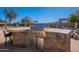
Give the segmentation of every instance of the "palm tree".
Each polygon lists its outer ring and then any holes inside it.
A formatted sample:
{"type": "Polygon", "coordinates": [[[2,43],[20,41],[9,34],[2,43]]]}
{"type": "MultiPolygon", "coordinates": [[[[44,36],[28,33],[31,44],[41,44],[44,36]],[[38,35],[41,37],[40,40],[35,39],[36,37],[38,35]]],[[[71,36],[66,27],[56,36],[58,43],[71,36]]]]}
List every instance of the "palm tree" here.
{"type": "Polygon", "coordinates": [[[68,21],[71,22],[75,22],[75,28],[79,27],[78,26],[79,18],[79,11],[76,11],[76,12],[70,15],[69,14],[68,21]]]}
{"type": "Polygon", "coordinates": [[[4,9],[4,11],[3,11],[6,18],[9,24],[11,24],[12,20],[16,18],[16,12],[14,10],[10,9],[4,9]]]}

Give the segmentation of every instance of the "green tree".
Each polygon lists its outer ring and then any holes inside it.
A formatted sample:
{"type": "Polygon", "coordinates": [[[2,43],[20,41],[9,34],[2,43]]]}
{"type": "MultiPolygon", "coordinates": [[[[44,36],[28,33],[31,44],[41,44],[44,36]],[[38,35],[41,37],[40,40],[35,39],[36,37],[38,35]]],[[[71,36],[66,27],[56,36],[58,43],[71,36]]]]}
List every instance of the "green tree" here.
{"type": "Polygon", "coordinates": [[[37,21],[33,21],[30,17],[26,16],[22,19],[21,23],[22,22],[25,26],[30,26],[31,28],[31,24],[39,22],[37,21]]]}
{"type": "Polygon", "coordinates": [[[31,24],[31,18],[27,16],[25,16],[22,20],[21,22],[26,26],[30,26],[31,24]]]}
{"type": "Polygon", "coordinates": [[[20,22],[16,22],[16,27],[20,27],[20,22]]]}
{"type": "Polygon", "coordinates": [[[70,22],[74,22],[75,24],[75,28],[79,27],[78,26],[79,18],[79,11],[77,11],[74,13],[69,15],[68,20],[70,22]]]}
{"type": "Polygon", "coordinates": [[[6,9],[8,8],[4,9],[4,11],[3,11],[6,18],[9,24],[11,24],[12,20],[14,20],[16,17],[16,12],[14,10],[10,9],[6,9]]]}

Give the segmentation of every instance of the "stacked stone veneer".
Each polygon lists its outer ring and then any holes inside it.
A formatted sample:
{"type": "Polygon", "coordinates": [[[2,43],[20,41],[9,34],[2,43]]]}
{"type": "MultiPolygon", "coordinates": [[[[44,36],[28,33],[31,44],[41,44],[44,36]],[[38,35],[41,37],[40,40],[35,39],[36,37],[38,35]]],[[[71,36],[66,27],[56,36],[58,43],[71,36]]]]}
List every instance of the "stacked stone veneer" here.
{"type": "Polygon", "coordinates": [[[22,45],[26,46],[30,46],[30,34],[29,36],[30,32],[31,31],[26,31],[28,30],[24,31],[20,31],[18,32],[19,31],[15,32],[12,33],[13,41],[13,45],[19,45],[24,46],[22,45]]]}
{"type": "Polygon", "coordinates": [[[13,33],[12,32],[13,41],[13,45],[25,46],[23,45],[27,46],[30,46],[35,47],[40,50],[44,50],[44,39],[46,36],[44,35],[46,35],[44,31],[40,30],[31,30],[27,31],[28,30],[24,31],[14,31],[16,32],[12,31],[13,33]]]}
{"type": "Polygon", "coordinates": [[[64,51],[70,51],[70,37],[71,37],[70,33],[67,34],[63,33],[65,34],[61,33],[51,32],[46,32],[42,30],[31,30],[29,31],[25,30],[27,31],[17,32],[13,32],[12,36],[13,38],[13,44],[16,45],[22,45],[29,46],[33,46],[39,49],[45,51],[47,51],[52,52],[50,51],[55,52],[64,52],[62,51],[66,52],[64,51]]]}
{"type": "Polygon", "coordinates": [[[52,32],[46,32],[45,45],[45,49],[44,47],[45,51],[47,51],[60,52],[64,52],[62,51],[66,52],[64,51],[70,51],[70,34],[65,34],[52,32]]]}

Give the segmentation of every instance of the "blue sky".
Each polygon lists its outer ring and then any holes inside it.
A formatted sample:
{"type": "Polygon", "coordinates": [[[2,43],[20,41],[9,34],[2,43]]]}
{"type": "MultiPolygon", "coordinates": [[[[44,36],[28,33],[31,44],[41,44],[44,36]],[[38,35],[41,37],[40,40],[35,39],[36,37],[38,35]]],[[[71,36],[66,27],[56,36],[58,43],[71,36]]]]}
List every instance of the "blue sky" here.
{"type": "MultiPolygon", "coordinates": [[[[60,18],[67,18],[70,14],[75,12],[75,11],[79,10],[79,7],[11,7],[13,8],[9,7],[12,9],[16,11],[17,15],[16,19],[13,20],[13,22],[16,22],[21,21],[22,18],[26,16],[28,16],[32,18],[32,20],[38,20],[39,24],[40,23],[55,22],[56,21],[60,18]]],[[[1,18],[5,20],[5,17],[3,13],[3,10],[5,7],[4,8],[0,7],[0,18],[1,18]]]]}

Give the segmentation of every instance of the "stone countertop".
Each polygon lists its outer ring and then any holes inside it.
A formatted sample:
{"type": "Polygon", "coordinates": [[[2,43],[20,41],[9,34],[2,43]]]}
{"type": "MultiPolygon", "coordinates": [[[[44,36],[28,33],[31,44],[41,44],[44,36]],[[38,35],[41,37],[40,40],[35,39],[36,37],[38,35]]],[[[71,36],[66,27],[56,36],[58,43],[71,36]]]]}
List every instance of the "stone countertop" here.
{"type": "Polygon", "coordinates": [[[29,27],[18,27],[16,28],[10,28],[6,30],[26,30],[31,28],[29,27]]]}
{"type": "Polygon", "coordinates": [[[46,37],[46,35],[45,31],[39,30],[32,30],[31,35],[33,35],[37,37],[44,37],[42,38],[46,37]]]}
{"type": "Polygon", "coordinates": [[[44,30],[47,32],[53,32],[66,34],[70,33],[72,30],[67,29],[63,29],[51,28],[45,28],[44,30]]]}
{"type": "Polygon", "coordinates": [[[7,29],[7,31],[12,32],[18,32],[28,30],[30,30],[30,27],[18,27],[16,28],[11,28],[7,29]]]}

